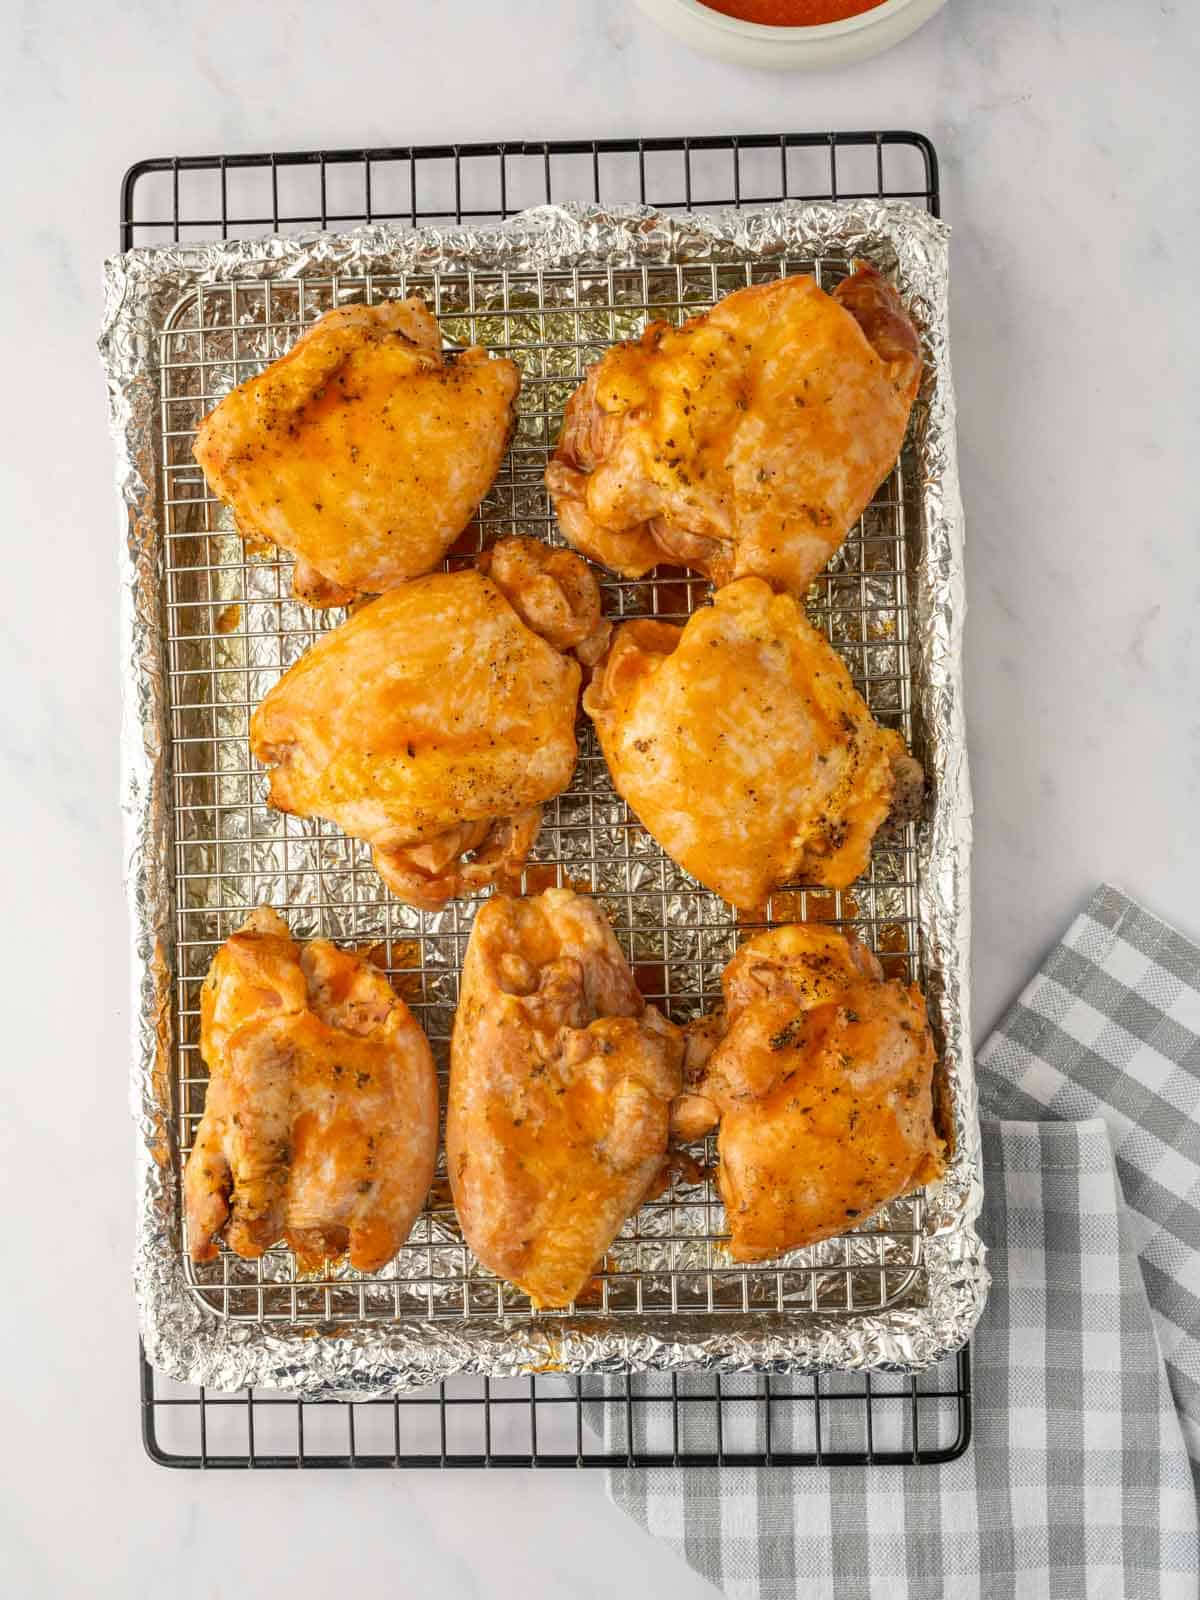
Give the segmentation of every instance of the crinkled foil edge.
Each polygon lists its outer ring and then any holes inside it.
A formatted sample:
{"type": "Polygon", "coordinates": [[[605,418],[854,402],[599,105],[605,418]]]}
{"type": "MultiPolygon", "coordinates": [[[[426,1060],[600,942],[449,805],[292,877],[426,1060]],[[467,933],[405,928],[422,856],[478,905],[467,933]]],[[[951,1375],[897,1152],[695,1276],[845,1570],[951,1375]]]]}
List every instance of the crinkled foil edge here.
{"type": "Polygon", "coordinates": [[[726,1372],[927,1367],[965,1343],[982,1310],[989,1281],[975,1224],[982,1198],[976,1092],[969,1039],[969,867],[971,819],[960,666],[964,603],[963,542],[948,331],[948,228],[903,202],[810,202],[673,217],[644,208],[541,207],[496,226],[411,230],[375,225],[347,233],[170,245],[132,251],[105,264],[106,309],[100,345],[107,376],[121,526],[124,862],[131,922],[133,1068],[131,1090],[137,1134],[138,1208],[134,1274],[142,1335],[150,1363],[172,1378],[225,1391],[253,1384],[323,1397],[378,1398],[464,1373],[660,1371],[688,1367],[726,1372]],[[924,334],[927,365],[914,425],[921,519],[920,558],[912,582],[914,713],[923,723],[933,801],[919,838],[919,908],[926,947],[929,1006],[941,1039],[954,1152],[947,1173],[929,1193],[926,1303],[872,1314],[769,1313],[598,1318],[289,1327],[224,1320],[202,1304],[188,1286],[181,1258],[177,1168],[170,1085],[173,960],[159,477],[157,335],[171,307],[195,285],[311,275],[615,266],[782,256],[863,256],[892,276],[924,334]]]}

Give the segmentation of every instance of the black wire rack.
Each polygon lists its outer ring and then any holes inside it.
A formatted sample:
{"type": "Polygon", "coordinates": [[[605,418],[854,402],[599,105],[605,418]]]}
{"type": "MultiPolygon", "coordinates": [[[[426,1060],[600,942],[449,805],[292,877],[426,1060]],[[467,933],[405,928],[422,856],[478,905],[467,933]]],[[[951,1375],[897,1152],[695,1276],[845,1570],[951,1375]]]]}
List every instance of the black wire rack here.
{"type": "MultiPolygon", "coordinates": [[[[926,1374],[665,1375],[537,1376],[520,1379],[461,1378],[388,1401],[322,1402],[252,1388],[230,1395],[173,1383],[153,1371],[139,1351],[142,1427],[146,1451],[157,1463],[178,1468],[808,1466],[931,1464],[952,1460],[968,1447],[971,1424],[969,1353],[965,1350],[926,1374]]],[[[939,215],[938,166],[933,145],[919,133],[884,131],[476,144],[163,158],[136,163],[121,184],[121,247],[355,226],[370,221],[409,224],[498,220],[537,204],[563,200],[646,203],[661,209],[694,210],[796,199],[903,198],[939,215]]]]}
{"type": "Polygon", "coordinates": [[[509,1379],[461,1378],[392,1399],[357,1402],[315,1401],[263,1390],[218,1393],[165,1380],[140,1356],[142,1431],[147,1454],[158,1464],[176,1468],[487,1468],[520,1467],[620,1468],[753,1466],[820,1467],[938,1464],[953,1460],[967,1450],[971,1429],[969,1354],[966,1350],[922,1375],[888,1374],[703,1375],[537,1376],[509,1379]]]}

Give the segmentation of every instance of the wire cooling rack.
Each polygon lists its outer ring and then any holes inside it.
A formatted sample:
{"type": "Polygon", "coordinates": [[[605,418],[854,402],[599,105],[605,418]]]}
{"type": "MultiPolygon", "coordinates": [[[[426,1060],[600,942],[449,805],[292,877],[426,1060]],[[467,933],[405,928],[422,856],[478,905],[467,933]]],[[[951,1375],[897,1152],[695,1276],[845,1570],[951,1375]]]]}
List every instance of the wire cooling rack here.
{"type": "MultiPolygon", "coordinates": [[[[288,564],[249,556],[191,460],[195,424],[229,388],[290,347],[301,329],[332,304],[418,291],[436,310],[447,339],[501,349],[523,367],[522,410],[514,447],[459,560],[506,532],[554,530],[540,479],[565,401],[590,359],[655,316],[677,321],[759,276],[811,270],[829,288],[848,264],[796,259],[762,267],[696,265],[524,283],[515,274],[295,281],[202,289],[177,306],[162,333],[162,438],[176,863],[177,1139],[185,1159],[203,1108],[205,1078],[197,1047],[199,986],[214,951],[256,902],[286,907],[295,934],[383,944],[390,971],[443,1059],[470,920],[455,903],[435,916],[414,913],[382,892],[364,847],[330,828],[271,813],[245,744],[249,713],[270,684],[330,622],[291,601],[288,564]]],[[[167,1385],[143,1364],[143,1409],[149,1453],[174,1465],[440,1465],[911,1461],[946,1459],[965,1447],[969,1421],[966,1355],[949,1375],[914,1378],[691,1380],[533,1378],[515,1383],[469,1379],[397,1401],[332,1409],[277,1395],[212,1396],[167,1385]]],[[[938,211],[936,158],[920,135],[883,133],[428,148],[152,161],[131,169],[122,192],[122,244],[392,222],[491,220],[550,199],[636,200],[676,209],[799,198],[903,195],[938,211]]],[[[647,1311],[876,1310],[922,1292],[921,1197],[907,1197],[867,1229],[759,1268],[732,1267],[713,1253],[721,1225],[711,1188],[677,1179],[624,1230],[590,1289],[587,1310],[614,1317],[647,1311]]],[[[573,789],[549,808],[525,888],[572,881],[602,895],[645,993],[680,1020],[711,1005],[744,923],[685,878],[630,819],[612,790],[589,727],[573,789]]],[[[285,1249],[249,1264],[228,1253],[192,1272],[193,1292],[218,1315],[245,1321],[530,1316],[527,1299],[480,1268],[464,1248],[443,1183],[394,1264],[373,1278],[340,1268],[299,1281],[285,1249]]],[[[878,720],[909,736],[905,574],[906,463],[902,459],[812,597],[811,613],[845,657],[878,720]]],[[[868,877],[841,894],[790,887],[768,908],[771,920],[822,919],[855,926],[896,977],[921,973],[911,830],[898,830],[877,845],[868,877]]],[[[607,583],[607,612],[682,619],[705,593],[699,579],[661,570],[652,581],[607,583]]]]}
{"type": "MultiPolygon", "coordinates": [[[[379,945],[392,978],[417,1015],[444,1070],[475,901],[453,901],[437,914],[403,906],[385,891],[365,846],[331,824],[288,816],[268,806],[265,775],[247,749],[248,720],[278,675],[341,618],[291,599],[291,560],[249,552],[192,457],[197,424],[236,383],[291,348],[303,328],[334,304],[416,293],[437,312],[443,336],[457,345],[480,344],[518,361],[523,372],[516,436],[495,483],[452,561],[470,565],[479,549],[516,532],[559,538],[542,479],[566,401],[599,351],[658,317],[676,321],[755,279],[809,272],[830,289],[849,263],[785,256],[766,263],[686,264],[659,269],[329,276],[197,288],[173,309],[161,334],[163,493],[175,896],[177,1142],[182,1161],[190,1154],[204,1109],[208,1078],[199,1053],[200,988],[216,950],[257,903],[286,909],[294,935],[379,945]]],[[[614,1319],[670,1310],[714,1317],[760,1311],[878,1312],[924,1291],[922,1196],[905,1196],[856,1231],[756,1266],[734,1265],[718,1249],[724,1218],[711,1183],[675,1172],[664,1196],[642,1206],[621,1231],[590,1288],[586,1310],[614,1319]]],[[[560,882],[600,895],[645,996],[681,1022],[719,1006],[721,974],[746,928],[763,925],[738,915],[674,864],[618,798],[590,723],[581,722],[579,759],[570,789],[549,802],[522,886],[526,893],[560,882]]],[[[526,1294],[482,1268],[464,1246],[443,1168],[407,1243],[379,1274],[355,1274],[342,1263],[301,1279],[286,1247],[249,1262],[223,1249],[211,1263],[184,1263],[197,1297],[220,1316],[251,1323],[516,1318],[534,1315],[526,1294]]],[[[878,721],[899,727],[910,744],[905,461],[900,463],[809,597],[809,610],[847,661],[878,721]]],[[[921,975],[913,826],[881,834],[864,877],[842,893],[793,886],[774,895],[768,920],[828,920],[851,926],[878,950],[888,974],[908,982],[921,975]]],[[[606,614],[684,619],[709,592],[705,579],[662,567],[644,581],[602,578],[606,614]]],[[[709,1171],[717,1156],[712,1136],[696,1154],[709,1171]]],[[[541,1319],[576,1316],[578,1304],[541,1319]]]]}

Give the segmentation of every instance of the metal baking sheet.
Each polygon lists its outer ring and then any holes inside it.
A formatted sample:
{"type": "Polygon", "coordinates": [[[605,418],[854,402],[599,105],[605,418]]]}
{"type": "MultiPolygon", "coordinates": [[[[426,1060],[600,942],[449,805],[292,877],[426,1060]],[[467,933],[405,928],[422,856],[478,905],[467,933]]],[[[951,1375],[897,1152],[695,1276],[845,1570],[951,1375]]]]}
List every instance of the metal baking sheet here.
{"type": "MultiPolygon", "coordinates": [[[[105,355],[122,507],[127,871],[134,959],[133,1107],[138,1129],[139,1219],[135,1275],[146,1353],[169,1376],[226,1390],[252,1382],[317,1396],[381,1396],[464,1372],[923,1367],[964,1342],[981,1310],[988,1280],[974,1223],[980,1200],[977,1120],[967,1021],[969,808],[959,662],[963,607],[962,540],[947,329],[947,229],[903,203],[785,203],[687,218],[635,208],[542,207],[495,227],[354,232],[138,249],[108,263],[105,355]],[[395,1262],[372,1277],[342,1267],[300,1278],[285,1248],[249,1263],[227,1252],[201,1267],[187,1260],[180,1219],[180,1174],[204,1105],[205,1074],[198,1050],[198,989],[214,951],[256,903],[280,908],[296,935],[382,946],[393,979],[429,1033],[442,1070],[474,901],[425,914],[393,900],[374,873],[366,847],[325,823],[272,813],[246,741],[249,713],[272,683],[340,614],[318,614],[290,598],[290,559],[247,550],[191,458],[194,427],[223,394],[289,348],[302,328],[334,304],[420,293],[436,312],[448,342],[484,344],[513,357],[524,373],[519,426],[505,467],[450,564],[509,532],[557,538],[541,477],[566,402],[588,362],[656,317],[678,322],[743,284],[805,270],[831,288],[861,256],[895,281],[923,334],[927,369],[902,458],[809,598],[810,614],[843,654],[878,720],[901,728],[930,776],[923,819],[879,835],[866,877],[842,893],[788,886],[769,903],[768,920],[822,919],[852,927],[877,949],[889,973],[923,982],[941,1049],[944,1109],[955,1150],[945,1178],[851,1233],[762,1265],[734,1265],[722,1249],[722,1211],[712,1185],[683,1178],[629,1221],[582,1300],[567,1311],[533,1313],[525,1296],[480,1267],[462,1242],[441,1167],[429,1203],[395,1262]]],[[[645,994],[681,1022],[718,1003],[720,972],[741,938],[756,928],[674,866],[617,799],[585,718],[573,786],[548,808],[524,887],[566,883],[601,896],[645,994]]],[[[706,597],[702,578],[662,568],[642,581],[604,577],[607,614],[681,619],[706,597]]]]}

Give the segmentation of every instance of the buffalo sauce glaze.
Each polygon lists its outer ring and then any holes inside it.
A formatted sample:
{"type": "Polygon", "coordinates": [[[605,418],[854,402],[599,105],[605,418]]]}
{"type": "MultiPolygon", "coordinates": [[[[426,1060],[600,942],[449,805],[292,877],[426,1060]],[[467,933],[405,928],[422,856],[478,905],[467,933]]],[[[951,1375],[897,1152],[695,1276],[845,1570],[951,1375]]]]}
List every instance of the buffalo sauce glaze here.
{"type": "Polygon", "coordinates": [[[860,15],[882,4],[884,0],[700,0],[707,8],[738,19],[762,25],[785,26],[809,26],[829,23],[860,15]]]}

